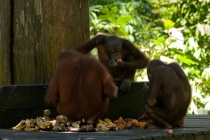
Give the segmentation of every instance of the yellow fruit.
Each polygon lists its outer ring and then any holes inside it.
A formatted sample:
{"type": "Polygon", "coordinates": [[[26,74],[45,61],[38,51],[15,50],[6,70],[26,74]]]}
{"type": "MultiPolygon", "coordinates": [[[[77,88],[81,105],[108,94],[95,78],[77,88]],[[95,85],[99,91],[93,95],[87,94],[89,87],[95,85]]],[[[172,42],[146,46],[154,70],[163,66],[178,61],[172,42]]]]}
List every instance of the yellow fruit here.
{"type": "Polygon", "coordinates": [[[118,121],[116,122],[119,123],[123,123],[124,121],[122,117],[119,117],[118,121]]]}
{"type": "Polygon", "coordinates": [[[113,122],[109,119],[107,118],[106,117],[104,121],[107,123],[113,122]]]}
{"type": "Polygon", "coordinates": [[[124,128],[124,124],[122,123],[118,123],[117,125],[119,129],[119,130],[123,130],[124,128]]]}
{"type": "Polygon", "coordinates": [[[145,126],[147,122],[139,122],[139,127],[141,128],[145,128],[145,126]]]}
{"type": "Polygon", "coordinates": [[[22,131],[26,126],[25,123],[25,120],[22,120],[15,126],[11,128],[14,130],[22,131]]]}
{"type": "Polygon", "coordinates": [[[117,62],[117,63],[121,63],[122,61],[122,59],[118,59],[117,62]]]}

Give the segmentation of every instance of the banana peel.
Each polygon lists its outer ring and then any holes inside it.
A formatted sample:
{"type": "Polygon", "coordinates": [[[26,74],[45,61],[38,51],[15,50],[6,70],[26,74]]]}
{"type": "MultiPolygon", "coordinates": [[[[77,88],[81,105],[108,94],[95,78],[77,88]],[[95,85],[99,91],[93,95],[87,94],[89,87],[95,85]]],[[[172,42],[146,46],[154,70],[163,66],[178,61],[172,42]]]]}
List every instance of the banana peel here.
{"type": "Polygon", "coordinates": [[[113,123],[110,119],[106,118],[105,117],[105,122],[111,127],[117,127],[117,124],[113,123]]]}
{"type": "Polygon", "coordinates": [[[137,119],[132,119],[130,122],[130,124],[132,124],[137,127],[139,127],[139,123],[137,119]]]}
{"type": "Polygon", "coordinates": [[[34,119],[26,119],[25,122],[26,128],[34,128],[36,124],[36,120],[34,119]]]}
{"type": "Polygon", "coordinates": [[[139,122],[139,127],[143,129],[144,128],[146,128],[146,123],[148,122],[139,122]]]}
{"type": "Polygon", "coordinates": [[[26,120],[21,120],[16,126],[12,127],[12,131],[13,130],[21,131],[24,130],[25,126],[26,128],[25,121],[26,120]]]}
{"type": "Polygon", "coordinates": [[[107,123],[111,123],[109,122],[113,123],[112,122],[109,118],[105,118],[104,121],[107,123]]]}
{"type": "Polygon", "coordinates": [[[58,125],[60,124],[58,124],[54,126],[52,130],[55,131],[66,131],[65,125],[63,124],[58,125]]]}
{"type": "Polygon", "coordinates": [[[108,131],[109,129],[107,126],[107,125],[100,123],[99,122],[96,126],[97,129],[103,131],[108,131]]]}
{"type": "Polygon", "coordinates": [[[69,119],[65,116],[63,115],[59,115],[56,117],[56,121],[60,123],[61,122],[67,122],[68,120],[69,119]]]}
{"type": "Polygon", "coordinates": [[[119,129],[119,130],[123,130],[125,126],[124,125],[123,123],[118,123],[117,126],[119,129]]]}
{"type": "Polygon", "coordinates": [[[45,115],[41,118],[46,121],[51,121],[50,117],[45,115]]]}
{"type": "Polygon", "coordinates": [[[52,123],[49,121],[39,121],[38,123],[37,121],[37,125],[40,129],[47,130],[48,130],[52,128],[52,123]]]}
{"type": "Polygon", "coordinates": [[[80,128],[80,125],[77,123],[74,122],[70,125],[74,128],[80,128]]]}
{"type": "Polygon", "coordinates": [[[96,125],[97,130],[106,131],[117,131],[118,129],[117,125],[111,122],[111,120],[107,119],[104,120],[106,121],[103,121],[99,119],[98,121],[100,122],[96,125]]]}
{"type": "Polygon", "coordinates": [[[108,125],[108,123],[104,121],[103,122],[100,118],[98,121],[99,125],[100,124],[108,125]]]}
{"type": "Polygon", "coordinates": [[[123,123],[124,121],[122,117],[119,117],[117,121],[117,123],[123,123]]]}
{"type": "Polygon", "coordinates": [[[30,128],[26,127],[25,129],[24,127],[24,131],[30,132],[31,131],[36,131],[36,129],[34,128],[30,128]]]}

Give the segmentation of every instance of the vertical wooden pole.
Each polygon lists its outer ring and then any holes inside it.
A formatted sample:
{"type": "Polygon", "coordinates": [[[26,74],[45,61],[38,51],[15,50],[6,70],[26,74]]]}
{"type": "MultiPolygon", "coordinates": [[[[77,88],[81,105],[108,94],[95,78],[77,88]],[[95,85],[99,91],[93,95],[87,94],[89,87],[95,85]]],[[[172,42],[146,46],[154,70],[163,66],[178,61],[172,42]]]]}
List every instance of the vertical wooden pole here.
{"type": "Polygon", "coordinates": [[[14,83],[17,84],[24,84],[41,83],[43,82],[44,74],[43,50],[42,35],[43,25],[42,27],[43,21],[42,10],[41,1],[43,0],[14,0],[13,19],[14,42],[13,51],[13,59],[14,83]]]}
{"type": "Polygon", "coordinates": [[[24,0],[14,0],[13,25],[14,36],[13,57],[13,66],[14,84],[37,84],[48,83],[53,73],[55,68],[58,55],[63,51],[67,49],[73,48],[80,43],[89,38],[89,14],[88,7],[89,9],[89,4],[88,0],[24,0]]]}
{"type": "Polygon", "coordinates": [[[57,60],[58,54],[64,51],[64,50],[72,48],[85,40],[89,39],[89,0],[45,0],[47,1],[43,1],[43,13],[44,23],[43,34],[45,53],[45,71],[46,77],[45,81],[48,81],[50,77],[51,77],[55,67],[57,60]]]}
{"type": "Polygon", "coordinates": [[[12,84],[11,68],[10,61],[10,47],[11,39],[10,41],[11,31],[11,1],[9,0],[1,0],[0,5],[0,84],[12,84]]]}

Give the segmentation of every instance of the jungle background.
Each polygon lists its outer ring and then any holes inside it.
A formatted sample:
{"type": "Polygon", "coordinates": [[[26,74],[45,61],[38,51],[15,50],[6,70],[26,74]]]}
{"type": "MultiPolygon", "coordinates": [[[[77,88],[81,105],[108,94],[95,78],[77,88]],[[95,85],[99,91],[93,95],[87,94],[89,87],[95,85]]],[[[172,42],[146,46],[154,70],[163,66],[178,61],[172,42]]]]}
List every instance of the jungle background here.
{"type": "MultiPolygon", "coordinates": [[[[174,62],[178,62],[184,70],[189,80],[192,87],[192,101],[188,110],[188,114],[210,114],[210,58],[210,7],[210,0],[96,0],[90,0],[89,14],[90,18],[90,35],[93,36],[101,32],[103,33],[114,34],[128,39],[136,45],[140,49],[146,53],[151,59],[160,59],[167,63],[174,62]]],[[[146,69],[137,71],[135,78],[135,81],[147,81],[146,69]]],[[[97,51],[93,49],[92,54],[97,58],[97,51]]]]}

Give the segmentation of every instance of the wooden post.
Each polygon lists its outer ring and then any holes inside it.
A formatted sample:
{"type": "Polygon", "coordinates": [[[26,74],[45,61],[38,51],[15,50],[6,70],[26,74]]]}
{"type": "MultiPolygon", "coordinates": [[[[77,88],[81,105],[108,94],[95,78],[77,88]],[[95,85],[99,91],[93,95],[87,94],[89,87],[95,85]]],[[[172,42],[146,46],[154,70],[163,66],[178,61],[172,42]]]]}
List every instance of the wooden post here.
{"type": "Polygon", "coordinates": [[[10,59],[10,55],[11,31],[11,4],[10,0],[1,0],[0,5],[0,84],[11,84],[12,82],[11,76],[12,72],[11,73],[10,59]]]}
{"type": "Polygon", "coordinates": [[[41,84],[48,83],[54,71],[56,64],[58,55],[63,51],[67,49],[73,48],[80,43],[90,38],[89,37],[89,1],[87,0],[14,0],[10,4],[10,0],[0,0],[0,12],[3,13],[0,17],[1,21],[0,34],[7,34],[0,37],[0,56],[0,84],[41,84]],[[10,29],[11,22],[10,13],[12,17],[12,28],[10,29]],[[10,39],[14,41],[11,46],[9,43],[10,39]],[[1,77],[6,77],[7,81],[6,81],[1,77]],[[12,31],[12,37],[11,39],[10,32],[12,31]],[[13,9],[11,11],[9,6],[13,9]]]}
{"type": "Polygon", "coordinates": [[[44,72],[46,74],[45,77],[45,81],[48,81],[50,77],[51,77],[55,67],[57,61],[57,57],[59,53],[65,50],[70,48],[74,48],[74,46],[79,44],[83,42],[84,40],[89,39],[89,0],[46,0],[48,1],[43,1],[43,13],[44,23],[43,34],[44,38],[45,58],[45,68],[46,68],[44,72]]]}

